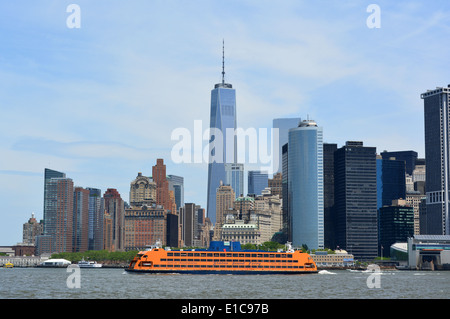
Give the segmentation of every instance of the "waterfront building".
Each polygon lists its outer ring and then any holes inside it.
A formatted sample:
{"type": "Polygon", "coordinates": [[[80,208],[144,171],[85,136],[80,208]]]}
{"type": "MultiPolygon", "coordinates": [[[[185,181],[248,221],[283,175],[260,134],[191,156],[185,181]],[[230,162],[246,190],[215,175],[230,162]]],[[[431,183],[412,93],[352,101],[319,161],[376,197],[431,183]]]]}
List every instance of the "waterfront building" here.
{"type": "Polygon", "coordinates": [[[413,270],[450,270],[450,235],[415,235],[407,238],[407,249],[408,261],[407,268],[413,270]]]}
{"type": "Polygon", "coordinates": [[[349,267],[354,266],[355,262],[353,255],[344,250],[337,250],[329,254],[328,251],[317,251],[310,255],[318,267],[349,267]]]}
{"type": "Polygon", "coordinates": [[[449,105],[450,101],[450,85],[447,87],[440,87],[422,94],[421,97],[424,101],[425,146],[426,174],[426,207],[427,225],[426,234],[433,235],[450,235],[449,199],[450,185],[450,138],[449,125],[450,109],[449,105]]]}
{"type": "Polygon", "coordinates": [[[406,242],[407,238],[414,235],[414,211],[413,207],[407,205],[406,200],[402,199],[397,200],[393,200],[391,205],[381,207],[379,210],[379,242],[380,246],[386,249],[380,249],[380,255],[383,257],[389,257],[390,251],[389,249],[391,245],[400,242],[406,242]]]}
{"type": "Polygon", "coordinates": [[[248,171],[248,194],[261,195],[263,190],[268,187],[268,173],[264,171],[248,171]]]}
{"type": "Polygon", "coordinates": [[[347,141],[344,146],[336,150],[335,155],[335,203],[336,225],[336,245],[354,255],[357,260],[371,260],[377,256],[378,248],[377,199],[376,147],[365,147],[362,142],[347,141]]]}
{"type": "Polygon", "coordinates": [[[236,163],[225,163],[225,180],[224,184],[229,185],[231,186],[235,193],[235,196],[238,197],[244,194],[244,164],[236,163]]]}
{"type": "Polygon", "coordinates": [[[221,83],[215,84],[214,88],[211,92],[210,121],[209,157],[208,166],[207,203],[207,214],[213,224],[217,223],[216,216],[221,215],[216,212],[216,193],[221,183],[226,181],[225,163],[237,163],[237,140],[234,134],[237,128],[236,111],[236,93],[231,84],[225,82],[224,57],[223,53],[222,66],[222,79],[221,83]],[[234,137],[227,135],[233,133],[234,137]],[[230,150],[234,154],[229,154],[230,150]]]}
{"type": "Polygon", "coordinates": [[[46,169],[44,196],[44,235],[47,235],[51,237],[51,251],[42,251],[44,245],[40,249],[40,253],[68,252],[72,252],[73,222],[73,213],[74,185],[72,179],[63,177],[50,177],[53,176],[65,176],[65,174],[49,170],[46,169]]]}
{"type": "Polygon", "coordinates": [[[73,205],[73,223],[72,252],[83,252],[88,250],[89,234],[89,198],[90,194],[89,190],[85,189],[81,187],[75,187],[73,195],[74,196],[73,205]]]}
{"type": "MultiPolygon", "coordinates": [[[[282,148],[288,141],[289,129],[298,127],[299,123],[301,122],[301,118],[278,118],[273,120],[273,129],[278,129],[278,149],[272,152],[273,156],[278,155],[278,167],[273,167],[273,172],[276,173],[276,172],[281,173],[282,171],[282,148]]],[[[276,164],[274,159],[273,163],[276,164]]]]}
{"type": "Polygon", "coordinates": [[[124,248],[126,251],[133,250],[145,250],[146,246],[154,245],[158,240],[165,246],[167,243],[167,238],[166,234],[167,230],[166,223],[166,219],[167,211],[159,205],[149,206],[144,205],[139,207],[130,207],[125,210],[124,221],[124,248]]]}
{"type": "Polygon", "coordinates": [[[43,233],[43,223],[42,221],[38,222],[35,217],[34,213],[33,212],[31,217],[27,222],[23,224],[23,244],[28,245],[35,245],[35,240],[36,236],[44,234],[43,233]]]}
{"type": "MultiPolygon", "coordinates": [[[[108,188],[104,195],[103,195],[106,214],[110,216],[112,224],[111,235],[111,245],[105,245],[107,246],[111,246],[111,251],[124,251],[124,213],[125,207],[124,202],[121,196],[117,190],[118,189],[108,188]]],[[[107,231],[107,237],[109,234],[109,230],[105,230],[107,231]]],[[[109,238],[105,237],[105,239],[109,241],[109,238]]]]}
{"type": "Polygon", "coordinates": [[[143,176],[140,171],[137,176],[130,184],[130,194],[129,201],[131,206],[135,206],[150,205],[156,201],[156,197],[157,190],[156,183],[152,181],[149,177],[143,176]]]}
{"type": "Polygon", "coordinates": [[[300,123],[298,127],[289,130],[288,155],[288,180],[289,206],[291,222],[292,242],[293,246],[301,247],[302,245],[306,245],[311,249],[324,249],[323,192],[323,130],[313,120],[305,120],[300,123]]]}

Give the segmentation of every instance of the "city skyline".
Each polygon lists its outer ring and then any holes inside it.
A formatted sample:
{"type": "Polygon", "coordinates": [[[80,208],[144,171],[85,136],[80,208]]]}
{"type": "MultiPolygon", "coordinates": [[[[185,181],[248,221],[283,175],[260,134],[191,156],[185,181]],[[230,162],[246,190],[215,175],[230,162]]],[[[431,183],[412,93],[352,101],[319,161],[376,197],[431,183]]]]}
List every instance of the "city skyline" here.
{"type": "MultiPolygon", "coordinates": [[[[236,89],[239,127],[271,128],[274,118],[313,117],[324,128],[324,143],[337,143],[339,148],[348,140],[362,140],[365,145],[378,148],[376,152],[414,150],[424,157],[424,113],[420,94],[429,89],[448,86],[450,80],[440,62],[450,54],[441,39],[449,35],[450,5],[444,1],[423,2],[419,1],[377,2],[381,9],[381,29],[370,29],[366,24],[368,3],[349,1],[345,5],[326,2],[315,4],[299,1],[286,1],[282,3],[230,2],[225,4],[201,1],[190,4],[134,2],[130,4],[77,1],[81,9],[81,29],[69,29],[66,24],[68,3],[55,4],[49,0],[30,4],[7,3],[1,6],[5,16],[0,20],[2,39],[0,61],[1,84],[0,153],[0,199],[3,205],[0,215],[0,245],[13,245],[22,240],[21,226],[33,212],[38,220],[43,219],[44,168],[63,172],[74,181],[74,186],[98,188],[104,194],[109,187],[117,189],[125,201],[129,200],[129,185],[140,171],[148,177],[157,158],[162,158],[167,166],[167,173],[184,177],[185,200],[206,208],[207,164],[175,164],[170,161],[171,133],[177,127],[191,129],[195,120],[202,120],[204,128],[208,127],[211,86],[220,82],[222,39],[226,41],[227,79],[236,89]]],[[[245,171],[259,168],[245,165],[245,171]]]]}

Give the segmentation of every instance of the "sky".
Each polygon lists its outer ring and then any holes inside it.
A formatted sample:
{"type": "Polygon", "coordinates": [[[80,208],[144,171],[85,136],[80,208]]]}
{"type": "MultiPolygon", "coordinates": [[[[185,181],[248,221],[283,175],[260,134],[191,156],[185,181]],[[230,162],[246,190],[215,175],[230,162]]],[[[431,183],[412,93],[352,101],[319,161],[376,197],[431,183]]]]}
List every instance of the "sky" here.
{"type": "Polygon", "coordinates": [[[238,128],[271,128],[274,118],[295,117],[314,119],[324,130],[324,142],[343,145],[350,140],[363,141],[365,146],[376,146],[378,154],[383,151],[415,150],[424,158],[423,102],[419,95],[432,88],[450,85],[447,63],[450,53],[450,4],[447,0],[369,1],[282,0],[278,1],[231,0],[227,1],[203,0],[190,1],[176,0],[95,0],[0,1],[0,247],[22,242],[22,228],[33,212],[38,220],[43,218],[44,168],[65,172],[76,186],[117,189],[125,201],[129,201],[129,186],[139,172],[150,177],[157,158],[164,158],[168,174],[184,176],[185,201],[206,206],[207,182],[207,163],[175,163],[171,152],[178,141],[172,138],[173,131],[182,128],[193,133],[195,121],[201,121],[204,131],[209,125],[211,91],[222,76],[222,41],[225,42],[225,78],[236,90],[238,128]],[[66,10],[70,4],[78,4],[79,11],[66,10]],[[377,4],[379,11],[367,10],[370,4],[377,4]],[[68,27],[79,21],[79,27],[68,27]]]}

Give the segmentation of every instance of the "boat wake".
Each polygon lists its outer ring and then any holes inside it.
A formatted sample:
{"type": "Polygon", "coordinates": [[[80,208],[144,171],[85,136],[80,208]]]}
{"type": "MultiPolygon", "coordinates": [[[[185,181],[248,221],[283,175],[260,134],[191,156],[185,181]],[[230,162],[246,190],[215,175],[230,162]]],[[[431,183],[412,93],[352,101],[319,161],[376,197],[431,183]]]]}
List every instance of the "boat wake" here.
{"type": "Polygon", "coordinates": [[[337,274],[326,270],[321,270],[317,273],[322,274],[331,275],[335,275],[337,274]]]}

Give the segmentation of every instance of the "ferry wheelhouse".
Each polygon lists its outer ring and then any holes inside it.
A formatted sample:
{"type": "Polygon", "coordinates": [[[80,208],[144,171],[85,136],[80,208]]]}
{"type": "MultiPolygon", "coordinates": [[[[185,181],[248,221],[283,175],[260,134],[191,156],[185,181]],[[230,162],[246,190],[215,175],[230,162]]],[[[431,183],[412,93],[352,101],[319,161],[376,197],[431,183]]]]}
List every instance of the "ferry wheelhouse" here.
{"type": "Polygon", "coordinates": [[[140,251],[130,263],[129,267],[125,269],[127,272],[138,273],[171,273],[194,274],[294,274],[317,273],[317,267],[310,255],[297,250],[293,250],[288,242],[286,251],[271,252],[252,250],[242,250],[239,242],[223,242],[213,241],[209,249],[183,250],[170,250],[155,246],[144,251],[140,251]]]}

